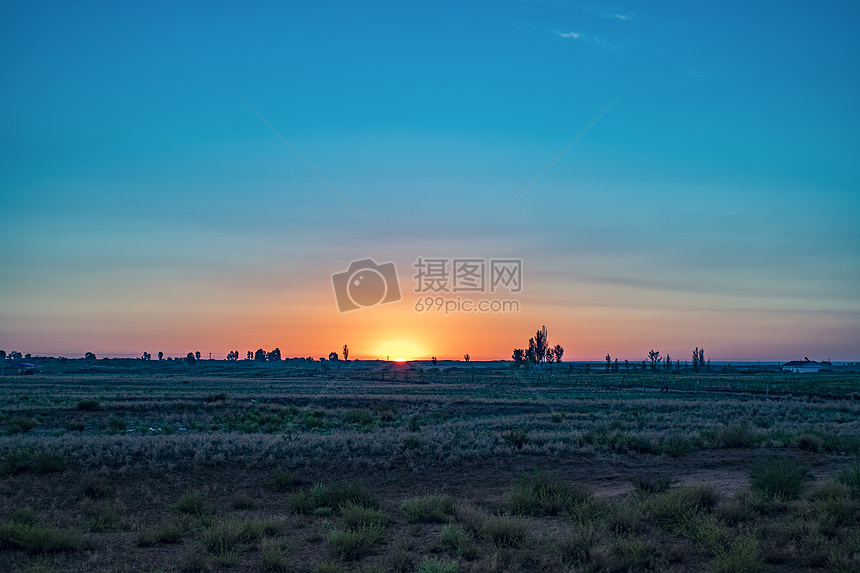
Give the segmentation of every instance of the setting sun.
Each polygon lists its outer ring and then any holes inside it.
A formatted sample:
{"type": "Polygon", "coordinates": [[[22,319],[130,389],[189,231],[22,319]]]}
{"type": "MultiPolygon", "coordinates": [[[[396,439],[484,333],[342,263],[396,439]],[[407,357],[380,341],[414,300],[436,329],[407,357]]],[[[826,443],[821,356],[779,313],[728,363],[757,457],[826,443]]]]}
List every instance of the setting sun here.
{"type": "Polygon", "coordinates": [[[392,359],[397,362],[405,362],[411,360],[419,359],[426,356],[426,350],[419,344],[413,342],[401,340],[394,340],[382,343],[376,347],[375,352],[378,356],[388,359],[392,359]]]}

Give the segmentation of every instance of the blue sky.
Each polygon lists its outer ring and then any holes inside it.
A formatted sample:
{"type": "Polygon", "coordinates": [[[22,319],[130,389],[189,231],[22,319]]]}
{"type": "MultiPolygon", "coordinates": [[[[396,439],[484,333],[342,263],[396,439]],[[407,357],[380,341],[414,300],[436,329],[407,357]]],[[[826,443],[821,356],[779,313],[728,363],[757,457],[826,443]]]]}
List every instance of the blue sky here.
{"type": "Polygon", "coordinates": [[[855,3],[728,3],[707,7],[672,1],[640,5],[510,1],[506,2],[208,4],[27,3],[3,6],[0,21],[3,63],[0,240],[0,347],[47,354],[212,351],[280,346],[288,354],[326,353],[343,339],[411,340],[431,353],[503,358],[543,323],[576,359],[645,355],[651,347],[682,356],[704,344],[716,359],[860,358],[860,240],[859,45],[854,28],[860,9],[855,3]],[[363,309],[358,317],[336,313],[328,280],[355,258],[395,260],[404,280],[417,256],[457,256],[522,257],[528,286],[518,316],[414,317],[410,310],[363,309]],[[617,103],[502,217],[493,218],[577,133],[620,93],[617,103]],[[364,218],[355,217],[235,96],[246,98],[364,218]]]}

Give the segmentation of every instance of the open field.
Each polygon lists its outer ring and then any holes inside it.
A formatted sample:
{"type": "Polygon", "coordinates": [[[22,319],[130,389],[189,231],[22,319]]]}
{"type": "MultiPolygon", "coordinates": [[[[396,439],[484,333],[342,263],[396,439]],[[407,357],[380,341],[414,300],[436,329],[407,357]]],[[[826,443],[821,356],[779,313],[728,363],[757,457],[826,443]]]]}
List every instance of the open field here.
{"type": "Polygon", "coordinates": [[[201,362],[190,368],[179,362],[101,361],[44,364],[35,376],[0,376],[0,552],[15,571],[704,571],[860,571],[860,376],[854,373],[790,375],[772,372],[612,373],[549,368],[544,373],[515,372],[500,366],[439,367],[368,362],[345,365],[201,362]]]}

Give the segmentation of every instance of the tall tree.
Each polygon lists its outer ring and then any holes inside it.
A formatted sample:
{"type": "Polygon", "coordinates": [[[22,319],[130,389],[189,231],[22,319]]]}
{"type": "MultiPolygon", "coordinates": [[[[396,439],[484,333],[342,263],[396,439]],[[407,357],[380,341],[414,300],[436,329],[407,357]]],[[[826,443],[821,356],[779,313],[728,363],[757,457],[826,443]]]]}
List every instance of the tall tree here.
{"type": "Polygon", "coordinates": [[[542,325],[542,328],[536,332],[535,339],[535,352],[538,362],[543,361],[548,347],[548,339],[546,327],[542,325]]]}
{"type": "Polygon", "coordinates": [[[609,353],[607,353],[605,357],[606,367],[606,371],[609,372],[611,367],[611,357],[609,353]]]}
{"type": "Polygon", "coordinates": [[[470,361],[470,356],[468,353],[464,355],[464,358],[467,363],[470,361]]]}
{"type": "Polygon", "coordinates": [[[200,351],[196,351],[195,354],[195,358],[198,362],[200,360],[201,356],[201,355],[200,351]]]}
{"type": "Polygon", "coordinates": [[[513,361],[514,368],[518,368],[525,362],[526,358],[525,353],[523,349],[514,349],[512,357],[513,361]]]}
{"type": "Polygon", "coordinates": [[[662,359],[660,356],[660,352],[652,349],[649,353],[648,357],[651,363],[651,370],[655,372],[657,365],[662,359]]]}
{"type": "Polygon", "coordinates": [[[187,352],[186,360],[187,364],[191,366],[195,365],[195,364],[197,360],[194,354],[190,352],[188,354],[187,352]]]}
{"type": "Polygon", "coordinates": [[[343,358],[345,362],[348,361],[349,351],[348,346],[349,345],[345,344],[343,346],[343,358]]]}
{"type": "Polygon", "coordinates": [[[162,351],[159,351],[158,354],[158,360],[163,360],[164,354],[162,351]]]}
{"type": "MultiPolygon", "coordinates": [[[[266,359],[266,352],[261,348],[259,348],[254,354],[253,356],[255,361],[265,361],[266,359]]],[[[249,354],[250,356],[250,352],[249,350],[249,354]]]]}
{"type": "Polygon", "coordinates": [[[280,348],[276,348],[270,352],[266,355],[267,360],[277,362],[281,361],[281,353],[279,349],[280,348]]]}
{"type": "Polygon", "coordinates": [[[0,350],[0,361],[6,360],[5,359],[7,355],[5,351],[6,350],[0,350]]]}
{"type": "Polygon", "coordinates": [[[553,348],[552,353],[557,365],[561,362],[564,352],[563,348],[560,344],[556,344],[553,348]]]}

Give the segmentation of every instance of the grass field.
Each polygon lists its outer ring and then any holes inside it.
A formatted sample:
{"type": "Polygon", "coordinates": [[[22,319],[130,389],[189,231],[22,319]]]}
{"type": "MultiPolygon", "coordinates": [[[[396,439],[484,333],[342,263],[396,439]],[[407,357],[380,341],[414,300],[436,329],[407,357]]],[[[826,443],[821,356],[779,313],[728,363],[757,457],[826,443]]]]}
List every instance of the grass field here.
{"type": "Polygon", "coordinates": [[[199,362],[194,368],[177,361],[100,360],[53,362],[31,376],[0,376],[0,547],[4,562],[16,571],[554,571],[860,571],[860,408],[857,373],[790,375],[773,372],[604,372],[552,367],[541,373],[514,372],[499,365],[397,365],[381,362],[327,364],[199,362]]]}

